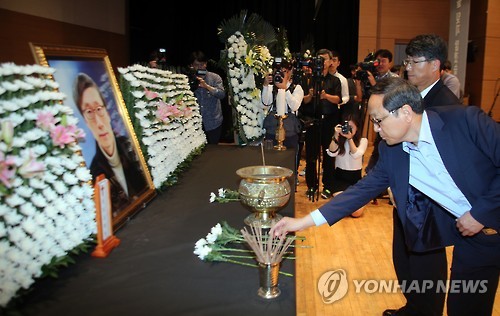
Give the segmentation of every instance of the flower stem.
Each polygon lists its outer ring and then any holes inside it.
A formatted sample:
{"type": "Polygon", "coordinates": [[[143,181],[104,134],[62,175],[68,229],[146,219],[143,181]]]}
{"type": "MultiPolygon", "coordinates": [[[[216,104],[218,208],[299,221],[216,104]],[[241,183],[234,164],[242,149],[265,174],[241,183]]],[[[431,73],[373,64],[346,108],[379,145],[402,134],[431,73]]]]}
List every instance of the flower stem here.
{"type": "Polygon", "coordinates": [[[236,248],[222,248],[217,250],[222,251],[228,251],[243,252],[253,252],[253,250],[236,249],[234,249],[236,248]]]}
{"type": "Polygon", "coordinates": [[[254,259],[257,257],[253,256],[247,256],[231,255],[224,255],[224,257],[237,258],[245,258],[254,259]]]}

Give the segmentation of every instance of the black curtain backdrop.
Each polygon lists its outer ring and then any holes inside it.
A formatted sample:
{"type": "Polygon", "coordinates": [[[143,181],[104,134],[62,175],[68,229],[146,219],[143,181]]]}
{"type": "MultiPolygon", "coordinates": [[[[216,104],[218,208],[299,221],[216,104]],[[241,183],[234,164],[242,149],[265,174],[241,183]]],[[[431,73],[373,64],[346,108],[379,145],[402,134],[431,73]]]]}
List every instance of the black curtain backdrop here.
{"type": "Polygon", "coordinates": [[[225,46],[218,38],[217,29],[223,20],[229,19],[243,10],[247,10],[248,14],[255,13],[274,26],[286,29],[291,52],[298,52],[310,47],[311,40],[314,40],[314,50],[326,48],[338,51],[341,56],[341,65],[339,71],[347,77],[349,73],[349,65],[357,62],[358,23],[359,17],[359,0],[350,1],[340,0],[231,0],[188,1],[162,2],[161,7],[166,5],[172,7],[166,9],[160,8],[160,1],[129,0],[130,54],[132,64],[146,61],[150,52],[160,47],[166,48],[167,52],[168,64],[185,67],[190,52],[197,50],[203,50],[208,58],[218,61],[220,52],[225,46]],[[316,15],[316,2],[320,8],[316,15]]]}
{"type": "MultiPolygon", "coordinates": [[[[226,75],[222,69],[217,68],[220,54],[224,47],[217,34],[217,29],[223,21],[240,14],[241,10],[247,10],[248,15],[255,13],[275,27],[286,30],[291,53],[304,52],[307,48],[316,51],[324,47],[336,51],[341,55],[341,64],[338,71],[346,77],[350,76],[349,65],[357,62],[358,40],[359,0],[214,0],[200,1],[184,0],[171,2],[128,0],[131,64],[147,62],[151,52],[161,47],[166,49],[167,63],[171,66],[186,67],[191,51],[202,50],[208,58],[216,61],[208,64],[208,69],[219,74],[226,82],[226,75]],[[171,6],[164,10],[163,6],[171,6]]],[[[221,101],[224,119],[221,142],[234,142],[232,116],[232,110],[226,98],[221,101]]]]}

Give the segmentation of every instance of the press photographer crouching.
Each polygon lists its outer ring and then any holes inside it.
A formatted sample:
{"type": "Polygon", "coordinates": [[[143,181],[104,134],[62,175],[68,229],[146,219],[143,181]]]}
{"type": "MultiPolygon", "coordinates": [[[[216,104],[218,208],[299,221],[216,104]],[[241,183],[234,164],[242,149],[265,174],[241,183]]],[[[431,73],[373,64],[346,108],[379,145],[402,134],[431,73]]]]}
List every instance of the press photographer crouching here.
{"type": "Polygon", "coordinates": [[[283,145],[288,149],[292,149],[297,151],[300,131],[300,122],[297,117],[296,113],[300,106],[304,95],[301,85],[293,83],[292,79],[293,73],[293,66],[291,62],[281,57],[276,57],[273,64],[272,72],[264,78],[261,101],[267,110],[267,114],[263,124],[266,131],[265,139],[273,139],[274,143],[277,144],[276,135],[276,129],[278,126],[278,120],[275,115],[286,116],[283,120],[286,135],[283,145]]]}

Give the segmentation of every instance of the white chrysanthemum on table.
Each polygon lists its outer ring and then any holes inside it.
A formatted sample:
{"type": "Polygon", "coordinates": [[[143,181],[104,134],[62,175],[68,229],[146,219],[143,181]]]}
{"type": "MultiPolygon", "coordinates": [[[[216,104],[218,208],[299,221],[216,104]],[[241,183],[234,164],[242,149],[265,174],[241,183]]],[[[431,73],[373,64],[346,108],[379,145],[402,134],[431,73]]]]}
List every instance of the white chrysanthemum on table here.
{"type": "Polygon", "coordinates": [[[10,63],[0,64],[0,255],[0,306],[5,306],[21,288],[28,289],[36,279],[42,275],[42,265],[50,266],[52,258],[68,256],[68,252],[86,241],[96,230],[93,190],[87,182],[91,179],[90,170],[80,165],[83,161],[77,141],[85,135],[76,127],[77,119],[73,117],[71,109],[63,105],[64,94],[54,91],[59,85],[51,79],[54,69],[37,65],[20,66],[10,63]],[[70,202],[64,193],[68,192],[77,192],[70,202]]]}

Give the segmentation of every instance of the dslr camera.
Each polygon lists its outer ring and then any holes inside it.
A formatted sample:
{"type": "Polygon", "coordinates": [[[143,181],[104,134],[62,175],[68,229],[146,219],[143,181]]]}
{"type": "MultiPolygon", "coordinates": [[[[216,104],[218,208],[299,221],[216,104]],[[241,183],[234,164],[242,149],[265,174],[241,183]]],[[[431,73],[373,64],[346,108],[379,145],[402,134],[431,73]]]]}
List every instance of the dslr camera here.
{"type": "Polygon", "coordinates": [[[379,60],[375,58],[374,54],[372,51],[371,53],[367,55],[363,61],[358,63],[358,65],[361,69],[357,71],[354,78],[360,80],[364,82],[368,81],[368,76],[367,71],[370,71],[375,77],[377,73],[377,69],[376,69],[379,64],[379,60]]]}
{"type": "Polygon", "coordinates": [[[348,134],[346,133],[352,132],[352,127],[350,126],[348,121],[344,121],[343,125],[341,126],[341,130],[343,134],[348,134]]]}
{"type": "Polygon", "coordinates": [[[292,65],[289,61],[282,57],[275,57],[275,58],[272,65],[273,73],[273,83],[281,83],[283,82],[284,74],[284,69],[288,69],[289,71],[292,67],[292,65]]]}
{"type": "Polygon", "coordinates": [[[199,69],[197,70],[192,67],[189,67],[186,74],[188,78],[188,82],[191,90],[193,91],[197,89],[199,85],[199,82],[198,77],[203,76],[205,76],[207,72],[207,70],[203,69],[199,69]]]}

